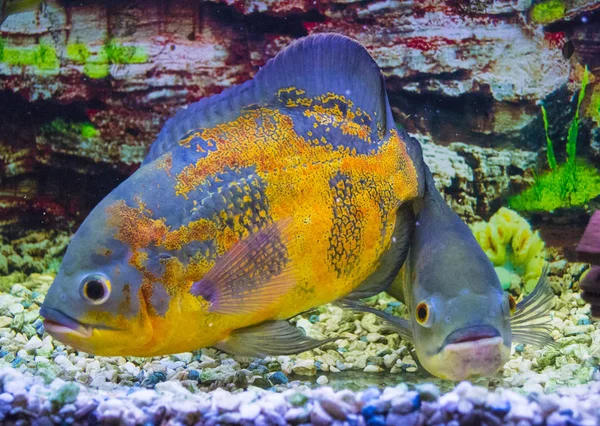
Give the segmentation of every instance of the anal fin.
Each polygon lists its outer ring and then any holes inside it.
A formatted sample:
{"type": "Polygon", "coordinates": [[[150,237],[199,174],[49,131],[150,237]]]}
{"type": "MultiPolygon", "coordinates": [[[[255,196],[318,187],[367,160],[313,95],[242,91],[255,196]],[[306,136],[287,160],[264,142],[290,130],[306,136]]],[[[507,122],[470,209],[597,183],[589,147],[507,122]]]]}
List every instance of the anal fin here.
{"type": "Polygon", "coordinates": [[[232,331],[227,339],[216,344],[215,347],[228,353],[241,356],[258,357],[286,355],[296,354],[316,348],[324,344],[335,340],[335,338],[320,340],[310,338],[306,336],[301,328],[295,327],[283,320],[264,322],[260,324],[232,331]]]}

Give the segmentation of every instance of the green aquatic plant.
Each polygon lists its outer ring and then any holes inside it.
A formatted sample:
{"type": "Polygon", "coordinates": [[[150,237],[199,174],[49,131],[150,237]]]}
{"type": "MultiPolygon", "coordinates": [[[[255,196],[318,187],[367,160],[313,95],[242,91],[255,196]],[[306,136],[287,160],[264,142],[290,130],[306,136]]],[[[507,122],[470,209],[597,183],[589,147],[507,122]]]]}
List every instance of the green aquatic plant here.
{"type": "Polygon", "coordinates": [[[98,130],[91,123],[85,122],[68,122],[60,117],[44,125],[41,128],[42,133],[47,134],[77,134],[86,139],[90,139],[98,135],[98,130]]]}
{"type": "Polygon", "coordinates": [[[112,64],[134,64],[147,62],[148,56],[143,48],[136,46],[125,46],[116,42],[114,39],[110,39],[104,46],[104,49],[108,62],[112,64]]]}
{"type": "Polygon", "coordinates": [[[558,208],[580,206],[600,195],[600,174],[595,166],[584,160],[576,158],[578,132],[580,123],[579,114],[579,109],[584,98],[589,76],[589,72],[586,66],[584,73],[580,92],[578,97],[575,115],[569,127],[566,148],[567,159],[564,164],[559,166],[554,155],[553,143],[549,136],[549,126],[545,108],[541,106],[547,145],[547,158],[550,171],[540,175],[534,172],[534,183],[529,189],[509,199],[509,207],[519,211],[552,211],[558,208]]]}
{"type": "Polygon", "coordinates": [[[589,105],[586,112],[590,119],[594,121],[594,122],[598,127],[600,124],[600,84],[596,84],[592,93],[589,105]]]}
{"type": "Polygon", "coordinates": [[[41,70],[56,70],[59,66],[59,60],[54,47],[42,42],[36,45],[28,47],[13,47],[7,46],[5,38],[0,38],[0,61],[9,65],[16,66],[30,66],[35,67],[41,70]]]}
{"type": "Polygon", "coordinates": [[[110,64],[116,64],[120,65],[127,64],[136,64],[143,63],[148,61],[148,56],[144,48],[133,45],[124,45],[118,42],[114,39],[109,39],[97,53],[93,53],[87,46],[81,43],[73,43],[67,46],[67,56],[75,62],[84,66],[83,73],[91,78],[98,79],[107,77],[110,73],[110,64]]]}
{"type": "Polygon", "coordinates": [[[546,24],[557,20],[563,17],[566,9],[564,0],[548,0],[534,5],[531,11],[531,17],[534,22],[542,24],[546,24]]]}
{"type": "Polygon", "coordinates": [[[85,64],[91,55],[90,51],[86,45],[82,43],[72,43],[67,46],[67,57],[75,62],[81,64],[85,64]]]}

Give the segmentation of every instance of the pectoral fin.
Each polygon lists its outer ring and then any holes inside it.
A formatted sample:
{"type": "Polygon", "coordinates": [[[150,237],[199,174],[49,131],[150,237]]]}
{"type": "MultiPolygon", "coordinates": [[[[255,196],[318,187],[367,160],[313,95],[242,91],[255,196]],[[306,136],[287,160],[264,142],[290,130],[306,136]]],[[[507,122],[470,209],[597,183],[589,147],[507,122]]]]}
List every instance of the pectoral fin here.
{"type": "Polygon", "coordinates": [[[335,338],[320,340],[310,338],[306,336],[301,328],[293,327],[287,321],[269,321],[253,326],[233,331],[227,339],[216,344],[215,347],[228,353],[241,356],[258,357],[297,354],[320,346],[331,341],[335,340],[335,338]]]}
{"type": "Polygon", "coordinates": [[[394,316],[385,312],[369,306],[359,301],[347,299],[343,299],[336,303],[342,307],[350,309],[356,312],[362,312],[374,314],[384,322],[384,329],[394,332],[399,334],[402,339],[412,342],[413,338],[412,325],[408,320],[394,316]]]}
{"type": "Polygon", "coordinates": [[[209,311],[215,313],[237,315],[255,313],[267,308],[278,301],[280,297],[292,289],[296,283],[296,272],[290,263],[288,256],[286,243],[290,236],[287,234],[289,221],[285,220],[270,225],[235,244],[228,252],[218,259],[215,266],[199,281],[192,284],[190,291],[193,295],[202,297],[210,303],[209,311]]]}
{"type": "Polygon", "coordinates": [[[546,264],[534,291],[517,304],[515,311],[510,320],[512,333],[514,341],[526,344],[530,344],[542,347],[549,345],[553,346],[556,344],[550,333],[552,329],[548,313],[553,304],[554,294],[549,285],[547,276],[548,270],[548,264],[546,264]]]}

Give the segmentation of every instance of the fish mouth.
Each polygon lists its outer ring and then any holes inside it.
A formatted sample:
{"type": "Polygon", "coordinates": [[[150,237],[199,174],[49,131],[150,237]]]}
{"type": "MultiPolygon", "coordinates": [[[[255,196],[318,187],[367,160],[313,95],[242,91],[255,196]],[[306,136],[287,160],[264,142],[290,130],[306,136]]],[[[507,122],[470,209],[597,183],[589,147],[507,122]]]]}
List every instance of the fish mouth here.
{"type": "Polygon", "coordinates": [[[495,328],[491,326],[472,326],[456,330],[448,335],[445,340],[442,348],[446,348],[450,345],[454,345],[469,342],[474,342],[501,337],[499,331],[495,328]]]}
{"type": "Polygon", "coordinates": [[[42,305],[40,310],[40,314],[44,319],[43,324],[46,331],[52,335],[64,335],[69,333],[78,335],[79,337],[88,338],[92,336],[92,328],[90,325],[84,324],[58,310],[42,305]]]}
{"type": "Polygon", "coordinates": [[[457,330],[448,335],[442,348],[440,354],[445,364],[452,366],[452,371],[447,373],[447,378],[454,380],[463,380],[475,377],[486,377],[495,374],[504,364],[508,359],[511,350],[504,344],[503,339],[498,330],[490,326],[475,326],[457,330]]]}

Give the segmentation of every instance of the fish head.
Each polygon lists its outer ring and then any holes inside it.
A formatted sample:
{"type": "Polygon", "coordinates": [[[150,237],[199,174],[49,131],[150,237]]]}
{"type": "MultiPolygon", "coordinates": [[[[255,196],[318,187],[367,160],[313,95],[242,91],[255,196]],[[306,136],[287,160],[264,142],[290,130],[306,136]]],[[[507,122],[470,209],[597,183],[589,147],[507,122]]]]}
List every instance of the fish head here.
{"type": "Polygon", "coordinates": [[[152,246],[152,238],[157,238],[165,225],[151,219],[144,219],[144,204],[130,195],[132,185],[139,184],[136,178],[124,182],[96,206],[82,224],[71,240],[58,273],[39,312],[44,318],[44,329],[56,339],[77,349],[97,355],[136,355],[137,349],[148,345],[153,336],[152,322],[149,317],[148,297],[144,297],[148,282],[140,265],[147,257],[143,245],[152,246]]]}
{"type": "Polygon", "coordinates": [[[511,346],[510,312],[512,299],[503,290],[492,265],[480,249],[473,249],[468,242],[463,244],[459,242],[450,250],[446,248],[423,261],[416,269],[409,305],[412,318],[415,349],[420,362],[426,370],[438,377],[453,380],[461,380],[492,375],[500,369],[509,358],[511,346]]]}

